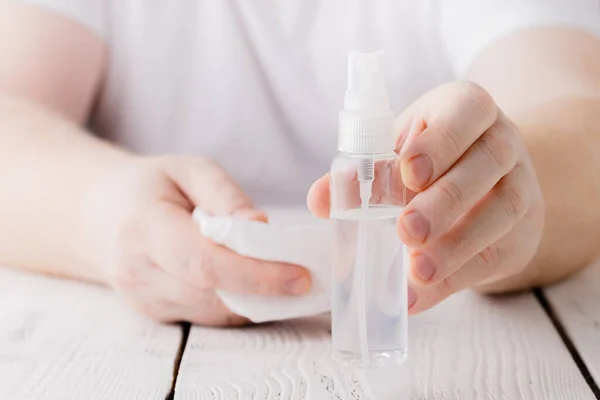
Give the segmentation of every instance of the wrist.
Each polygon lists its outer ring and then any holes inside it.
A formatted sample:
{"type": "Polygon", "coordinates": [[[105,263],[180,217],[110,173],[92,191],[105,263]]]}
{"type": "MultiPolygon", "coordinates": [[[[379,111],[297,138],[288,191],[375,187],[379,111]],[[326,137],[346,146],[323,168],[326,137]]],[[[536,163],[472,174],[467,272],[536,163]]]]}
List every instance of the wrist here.
{"type": "Polygon", "coordinates": [[[109,152],[95,162],[96,166],[88,177],[85,189],[82,193],[77,230],[75,237],[74,250],[77,258],[83,265],[90,275],[90,280],[107,285],[110,283],[105,270],[107,262],[107,250],[110,244],[112,232],[111,227],[116,216],[117,211],[111,201],[119,195],[113,183],[119,176],[138,160],[141,156],[113,147],[109,152]]]}

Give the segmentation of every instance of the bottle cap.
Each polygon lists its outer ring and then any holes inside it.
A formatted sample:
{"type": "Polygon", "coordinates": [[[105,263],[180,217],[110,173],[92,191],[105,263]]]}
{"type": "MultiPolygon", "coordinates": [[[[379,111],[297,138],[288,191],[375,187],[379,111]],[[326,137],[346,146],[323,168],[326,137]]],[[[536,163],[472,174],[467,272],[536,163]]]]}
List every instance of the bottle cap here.
{"type": "Polygon", "coordinates": [[[392,124],[393,114],[390,106],[387,92],[385,88],[382,61],[383,52],[379,51],[372,53],[362,53],[353,51],[349,53],[348,68],[348,86],[345,94],[344,107],[339,116],[339,134],[338,149],[343,152],[358,154],[372,154],[389,152],[394,150],[395,144],[392,132],[392,124]]]}

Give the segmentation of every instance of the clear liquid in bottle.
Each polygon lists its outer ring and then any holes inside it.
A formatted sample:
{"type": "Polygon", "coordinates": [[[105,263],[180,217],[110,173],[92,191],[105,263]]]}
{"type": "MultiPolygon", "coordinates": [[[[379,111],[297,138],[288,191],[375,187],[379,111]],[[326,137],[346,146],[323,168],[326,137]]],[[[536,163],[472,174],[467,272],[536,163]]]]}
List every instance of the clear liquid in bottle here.
{"type": "Polygon", "coordinates": [[[334,355],[348,364],[365,367],[369,365],[388,366],[401,364],[406,358],[408,353],[407,326],[407,289],[404,246],[398,238],[396,231],[396,223],[402,207],[390,205],[372,205],[365,209],[358,208],[332,212],[333,233],[332,304],[332,335],[334,355]],[[361,318],[366,318],[366,339],[368,351],[368,360],[364,361],[364,352],[361,354],[361,329],[361,318]],[[366,241],[359,245],[360,240],[366,241]]]}

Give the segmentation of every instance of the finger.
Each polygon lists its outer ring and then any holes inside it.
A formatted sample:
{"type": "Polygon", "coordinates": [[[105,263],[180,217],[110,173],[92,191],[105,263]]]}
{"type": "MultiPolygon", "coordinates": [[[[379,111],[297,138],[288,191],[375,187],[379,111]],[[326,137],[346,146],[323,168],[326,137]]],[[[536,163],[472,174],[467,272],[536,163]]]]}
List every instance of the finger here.
{"type": "Polygon", "coordinates": [[[152,258],[161,268],[200,289],[213,290],[217,288],[228,291],[264,295],[298,295],[306,293],[310,288],[310,274],[304,268],[284,263],[264,261],[244,257],[203,237],[200,233],[199,229],[187,211],[166,203],[152,212],[152,220],[148,224],[148,251],[152,258]]]}
{"type": "Polygon", "coordinates": [[[330,179],[329,174],[327,174],[315,181],[309,190],[307,197],[307,204],[308,208],[313,215],[319,218],[328,218],[330,211],[330,179]]]}
{"type": "Polygon", "coordinates": [[[441,281],[463,265],[475,255],[479,253],[508,233],[518,221],[522,219],[529,207],[529,190],[527,186],[527,171],[524,166],[518,165],[510,173],[500,180],[496,186],[476,206],[466,213],[446,232],[424,249],[415,251],[411,256],[411,277],[416,284],[431,285],[441,281]]]}
{"type": "Polygon", "coordinates": [[[217,288],[226,291],[245,294],[253,294],[269,296],[277,296],[284,295],[291,296],[307,294],[311,287],[311,277],[309,272],[302,267],[286,263],[265,261],[241,256],[221,246],[215,245],[213,255],[209,260],[215,263],[214,272],[217,282],[217,288]]]}
{"type": "Polygon", "coordinates": [[[115,268],[116,280],[113,284],[116,291],[126,298],[135,310],[156,320],[162,322],[169,323],[183,320],[182,305],[180,299],[185,296],[196,297],[198,291],[187,288],[185,284],[166,273],[145,257],[127,257],[120,259],[119,267],[115,268]]]}
{"type": "MultiPolygon", "coordinates": [[[[357,176],[357,172],[358,164],[353,162],[348,164],[345,169],[327,174],[315,182],[309,191],[307,202],[310,210],[315,209],[314,216],[328,218],[332,207],[336,210],[345,210],[357,208],[361,206],[360,191],[360,185],[357,176]],[[334,199],[330,198],[332,192],[336,193],[334,199]]],[[[372,190],[376,190],[376,185],[374,181],[372,190]]],[[[377,169],[375,172],[375,180],[377,180],[377,169]]],[[[375,193],[373,193],[372,200],[375,196],[375,193]]]]}
{"type": "Polygon", "coordinates": [[[516,164],[518,158],[516,148],[516,138],[510,126],[500,118],[474,143],[452,168],[426,189],[417,195],[403,213],[398,224],[398,233],[402,240],[411,247],[418,247],[436,238],[445,231],[464,213],[480,201],[498,182],[505,175],[511,171],[516,164]]]}
{"type": "Polygon", "coordinates": [[[144,293],[138,294],[142,301],[141,308],[147,307],[146,313],[163,322],[171,322],[184,321],[207,326],[238,326],[248,324],[248,319],[235,314],[229,310],[213,291],[201,290],[165,272],[156,266],[153,266],[144,277],[144,293]]]}
{"type": "Polygon", "coordinates": [[[192,285],[176,276],[172,275],[156,265],[147,273],[144,282],[145,290],[160,300],[161,304],[174,310],[192,306],[201,309],[208,296],[214,293],[209,290],[204,290],[192,285]]]}
{"type": "Polygon", "coordinates": [[[404,145],[409,137],[425,129],[425,124],[423,120],[416,117],[417,114],[415,110],[418,105],[418,101],[410,106],[402,113],[394,119],[393,126],[393,130],[395,134],[395,152],[399,154],[402,150],[404,145]]]}
{"type": "Polygon", "coordinates": [[[482,88],[472,83],[466,82],[456,82],[439,87],[425,96],[420,101],[424,103],[416,109],[424,115],[416,116],[422,118],[426,125],[425,129],[421,132],[410,136],[400,155],[402,160],[402,177],[407,187],[415,191],[420,191],[428,186],[448,170],[476,140],[483,133],[493,124],[497,116],[497,107],[489,94],[482,88]]]}
{"type": "Polygon", "coordinates": [[[219,327],[230,326],[241,326],[251,324],[250,320],[234,313],[228,309],[218,296],[213,292],[202,299],[202,302],[197,304],[188,304],[184,305],[180,308],[180,312],[185,321],[198,325],[219,327]]]}
{"type": "Polygon", "coordinates": [[[210,211],[213,215],[229,215],[246,210],[254,211],[260,220],[266,220],[266,214],[258,211],[250,198],[222,167],[212,160],[202,158],[177,156],[179,157],[167,158],[165,163],[168,175],[175,181],[180,188],[190,199],[194,205],[210,211]]]}
{"type": "Polygon", "coordinates": [[[310,211],[316,216],[320,218],[329,218],[332,207],[335,211],[354,209],[360,207],[361,203],[360,194],[360,185],[357,176],[357,172],[358,164],[356,160],[351,160],[339,170],[325,175],[317,180],[310,188],[307,198],[307,204],[310,211]],[[335,196],[332,200],[331,192],[335,192],[335,196]]]}
{"type": "Polygon", "coordinates": [[[536,243],[527,243],[532,241],[536,241],[538,236],[528,228],[531,224],[524,219],[515,226],[511,232],[493,244],[477,254],[453,274],[434,285],[425,287],[417,285],[411,282],[409,290],[410,294],[409,313],[413,315],[424,311],[434,306],[453,294],[468,288],[476,286],[492,277],[496,280],[509,278],[522,270],[523,264],[522,260],[531,258],[534,254],[523,254],[528,248],[537,248],[536,243]]]}
{"type": "Polygon", "coordinates": [[[375,162],[375,178],[372,184],[372,196],[369,204],[382,204],[388,206],[398,206],[405,207],[414,197],[416,193],[408,189],[403,183],[400,170],[400,157],[375,162]]]}

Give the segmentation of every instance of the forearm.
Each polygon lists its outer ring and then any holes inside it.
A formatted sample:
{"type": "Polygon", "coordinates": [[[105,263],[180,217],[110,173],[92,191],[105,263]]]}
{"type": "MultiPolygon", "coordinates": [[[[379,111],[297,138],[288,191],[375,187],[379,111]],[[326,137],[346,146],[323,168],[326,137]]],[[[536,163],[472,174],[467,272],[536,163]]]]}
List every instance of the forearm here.
{"type": "Polygon", "coordinates": [[[521,274],[482,287],[482,291],[491,292],[513,290],[552,283],[581,269],[600,254],[598,243],[600,236],[600,215],[598,208],[600,197],[600,125],[600,98],[565,97],[534,108],[527,112],[513,117],[514,122],[519,126],[533,161],[543,193],[546,213],[542,241],[534,258],[521,274]]]}
{"type": "Polygon", "coordinates": [[[0,95],[0,171],[0,230],[0,264],[22,267],[40,272],[55,274],[96,281],[103,280],[102,273],[86,253],[88,239],[86,230],[87,200],[95,183],[103,179],[133,156],[95,138],[68,121],[32,103],[0,95]]]}

